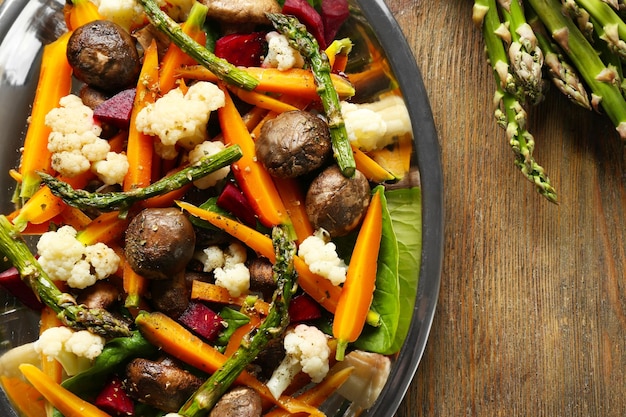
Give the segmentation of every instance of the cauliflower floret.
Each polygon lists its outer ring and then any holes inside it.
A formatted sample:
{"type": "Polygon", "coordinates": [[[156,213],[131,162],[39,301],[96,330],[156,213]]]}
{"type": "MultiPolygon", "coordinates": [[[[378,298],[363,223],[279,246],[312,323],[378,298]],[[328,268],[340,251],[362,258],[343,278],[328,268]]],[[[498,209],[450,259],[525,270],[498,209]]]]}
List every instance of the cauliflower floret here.
{"type": "Polygon", "coordinates": [[[306,263],[311,271],[325,277],[331,281],[333,285],[337,286],[345,282],[348,265],[338,256],[335,244],[329,240],[328,234],[321,228],[315,234],[308,237],[301,243],[298,249],[298,254],[306,263]]]}
{"type": "Polygon", "coordinates": [[[74,375],[85,370],[91,366],[93,360],[101,353],[105,343],[105,339],[101,336],[91,333],[87,330],[75,331],[63,326],[47,328],[34,343],[33,348],[39,353],[45,356],[48,361],[58,360],[61,364],[68,375],[74,375]]]}
{"type": "Polygon", "coordinates": [[[284,345],[286,356],[273,373],[267,384],[268,388],[275,398],[278,398],[300,371],[307,373],[311,378],[312,382],[319,383],[327,374],[329,370],[329,360],[330,350],[327,337],[322,331],[315,327],[303,324],[299,324],[291,331],[287,332],[284,338],[284,345]]]}
{"type": "Polygon", "coordinates": [[[246,248],[238,242],[231,242],[225,250],[216,245],[209,246],[193,256],[202,263],[204,272],[214,272],[215,280],[216,285],[226,288],[231,296],[237,297],[248,292],[250,285],[250,273],[248,268],[245,264],[247,257],[246,248]]]}
{"type": "Polygon", "coordinates": [[[268,51],[262,65],[265,67],[269,67],[276,68],[282,71],[292,68],[303,68],[304,64],[304,60],[300,53],[289,45],[289,42],[285,36],[274,31],[272,31],[265,36],[268,43],[268,51]]]}
{"type": "Polygon", "coordinates": [[[39,262],[51,279],[55,280],[66,281],[70,287],[82,289],[92,285],[98,280],[106,278],[115,272],[119,266],[120,259],[114,250],[102,243],[86,246],[76,239],[77,232],[73,227],[66,225],[57,230],[44,233],[37,243],[37,249],[39,256],[39,262]]]}
{"type": "Polygon", "coordinates": [[[103,183],[109,185],[118,184],[122,184],[129,167],[128,157],[124,154],[120,154],[113,152],[108,152],[105,159],[93,163],[91,167],[93,171],[103,183]]]}
{"type": "MultiPolygon", "coordinates": [[[[193,149],[189,154],[189,162],[192,164],[198,164],[202,158],[216,154],[225,148],[225,145],[219,141],[204,141],[193,149]]],[[[195,186],[200,189],[206,189],[214,186],[223,179],[230,173],[230,166],[225,166],[216,171],[213,172],[198,180],[194,181],[195,186]]]]}
{"type": "Polygon", "coordinates": [[[373,103],[356,104],[343,101],[341,105],[341,109],[349,139],[362,150],[369,151],[382,148],[392,143],[394,138],[411,132],[411,123],[407,108],[402,98],[395,95],[388,95],[373,103]]]}
{"type": "Polygon", "coordinates": [[[102,128],[94,122],[92,109],[85,105],[78,96],[71,94],[60,99],[60,107],[52,109],[45,117],[45,123],[51,130],[48,140],[48,150],[52,153],[51,160],[52,168],[64,176],[73,177],[92,168],[96,174],[104,183],[109,184],[121,183],[124,175],[128,169],[127,163],[123,164],[122,160],[125,156],[111,152],[109,142],[99,137],[102,128]]]}
{"type": "Polygon", "coordinates": [[[180,88],[173,89],[155,102],[148,105],[141,110],[137,116],[136,123],[137,128],[145,134],[157,136],[165,146],[179,145],[186,149],[192,149],[207,139],[206,126],[211,112],[223,106],[225,98],[224,94],[216,85],[209,82],[197,82],[190,87],[185,95],[180,88]]]}
{"type": "Polygon", "coordinates": [[[145,18],[145,14],[141,5],[135,0],[92,0],[92,2],[98,6],[98,10],[101,16],[107,20],[115,22],[126,30],[130,32],[131,28],[142,23],[145,18]]]}

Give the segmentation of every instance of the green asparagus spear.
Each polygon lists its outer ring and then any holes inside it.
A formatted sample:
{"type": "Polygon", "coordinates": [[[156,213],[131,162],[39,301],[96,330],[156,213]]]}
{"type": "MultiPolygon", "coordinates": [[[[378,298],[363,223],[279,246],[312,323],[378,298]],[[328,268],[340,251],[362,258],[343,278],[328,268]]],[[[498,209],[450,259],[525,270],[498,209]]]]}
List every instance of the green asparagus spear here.
{"type": "Polygon", "coordinates": [[[69,327],[78,330],[86,330],[106,337],[127,336],[130,332],[128,323],[115,317],[106,310],[97,308],[89,308],[84,305],[79,305],[71,295],[60,291],[42,268],[17,230],[3,214],[0,218],[0,255],[6,257],[9,261],[19,272],[22,279],[38,296],[41,301],[55,311],[62,322],[69,327]]]}
{"type": "Polygon", "coordinates": [[[527,21],[521,4],[517,1],[500,1],[499,4],[511,37],[508,52],[513,74],[518,88],[512,93],[521,95],[520,99],[528,99],[531,103],[536,104],[543,100],[544,96],[544,83],[542,75],[542,70],[544,59],[543,53],[538,44],[534,31],[527,21]]]}
{"type": "Polygon", "coordinates": [[[237,145],[232,145],[211,156],[204,158],[197,164],[189,166],[173,174],[163,178],[143,188],[138,188],[122,192],[94,193],[79,189],[74,189],[68,184],[44,173],[40,173],[43,183],[49,187],[53,194],[61,198],[69,205],[81,209],[97,209],[103,211],[111,211],[120,210],[122,218],[135,202],[172,191],[184,186],[238,160],[242,155],[241,148],[237,145]]]}
{"type": "Polygon", "coordinates": [[[506,131],[510,145],[515,155],[515,163],[526,178],[534,184],[537,191],[551,202],[556,203],[557,195],[542,167],[537,164],[532,155],[534,147],[534,138],[526,128],[526,113],[522,105],[515,96],[506,89],[505,79],[510,76],[507,57],[503,44],[497,33],[501,25],[495,0],[476,0],[474,6],[473,21],[482,28],[489,61],[493,69],[497,85],[497,89],[494,100],[496,104],[495,115],[498,122],[506,131]]]}
{"type": "Polygon", "coordinates": [[[602,34],[600,38],[607,43],[611,51],[618,55],[622,58],[626,58],[626,28],[626,24],[612,7],[600,0],[575,0],[578,5],[586,10],[596,23],[594,26],[598,31],[598,27],[602,28],[602,34]]]}
{"type": "MultiPolygon", "coordinates": [[[[212,72],[223,81],[248,90],[253,90],[258,84],[258,80],[247,72],[240,69],[223,59],[218,57],[184,33],[179,25],[164,12],[160,8],[156,0],[139,0],[151,23],[158,29],[168,35],[172,42],[178,46],[181,50],[193,58],[200,64],[204,66],[212,72]]],[[[201,6],[207,8],[206,4],[201,6]]]]}
{"type": "Polygon", "coordinates": [[[276,226],[272,232],[272,239],[276,255],[276,261],[273,267],[273,277],[277,284],[268,315],[256,331],[245,339],[234,354],[228,359],[226,363],[211,376],[181,408],[178,412],[181,416],[192,417],[198,417],[208,412],[218,401],[248,364],[262,351],[269,341],[281,335],[289,323],[288,307],[292,296],[296,289],[296,274],[293,263],[296,247],[294,242],[288,239],[288,231],[282,226],[276,226]]]}
{"type": "Polygon", "coordinates": [[[613,123],[622,140],[626,140],[626,102],[621,92],[617,75],[614,69],[606,66],[602,61],[593,47],[570,18],[562,13],[560,1],[556,0],[528,0],[528,4],[532,7],[553,37],[576,67],[594,95],[594,102],[599,103],[613,123]]]}
{"type": "Polygon", "coordinates": [[[354,174],[356,167],[352,150],[341,111],[340,101],[337,93],[333,86],[331,78],[331,67],[325,52],[321,51],[317,41],[295,17],[277,13],[268,13],[267,16],[277,30],[287,37],[292,47],[299,51],[302,56],[306,59],[312,70],[318,93],[325,111],[330,131],[334,156],[341,171],[345,176],[350,177],[354,174]]]}

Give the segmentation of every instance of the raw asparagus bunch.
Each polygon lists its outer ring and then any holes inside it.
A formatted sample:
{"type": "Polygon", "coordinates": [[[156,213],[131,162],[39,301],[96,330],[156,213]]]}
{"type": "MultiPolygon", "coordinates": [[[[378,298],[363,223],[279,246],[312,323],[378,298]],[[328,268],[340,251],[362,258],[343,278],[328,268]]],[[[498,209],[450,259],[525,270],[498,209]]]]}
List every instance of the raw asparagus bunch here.
{"type": "Polygon", "coordinates": [[[531,134],[525,129],[526,117],[524,106],[538,104],[538,90],[529,93],[530,82],[542,72],[552,80],[554,85],[573,102],[587,109],[605,113],[613,123],[621,139],[626,141],[626,89],[622,70],[626,55],[626,22],[624,18],[625,0],[474,0],[473,20],[481,28],[489,61],[493,69],[497,83],[496,104],[496,118],[505,129],[516,156],[516,164],[527,178],[535,184],[539,192],[552,202],[556,202],[556,194],[542,168],[536,164],[532,156],[534,141],[531,134]],[[538,66],[542,55],[541,71],[523,71],[538,66]],[[517,61],[524,63],[521,73],[515,66],[517,61]],[[522,54],[515,58],[514,50],[522,54]],[[510,47],[519,41],[521,46],[510,47]],[[525,74],[530,77],[521,78],[525,74]]]}
{"type": "Polygon", "coordinates": [[[289,234],[283,226],[277,226],[272,231],[272,240],[276,256],[276,260],[273,267],[273,278],[277,285],[268,314],[257,330],[247,338],[225,364],[212,375],[181,408],[178,412],[181,416],[197,417],[210,411],[219,399],[227,390],[245,368],[264,348],[270,340],[280,336],[285,330],[289,322],[288,307],[292,296],[296,289],[296,283],[297,275],[295,271],[293,261],[296,250],[295,243],[287,238],[289,234]]]}
{"type": "MultiPolygon", "coordinates": [[[[552,202],[557,202],[557,195],[542,167],[535,161],[532,152],[535,144],[533,136],[526,128],[526,120],[527,114],[519,97],[527,97],[524,87],[516,83],[516,77],[511,73],[509,60],[502,37],[508,39],[506,26],[501,22],[496,0],[476,0],[474,7],[473,21],[482,28],[484,38],[489,61],[493,69],[497,85],[494,101],[496,121],[507,131],[507,137],[515,155],[515,163],[520,169],[523,175],[534,184],[538,192],[552,202]]],[[[525,35],[527,39],[531,35],[525,35]]]]}
{"type": "Polygon", "coordinates": [[[0,255],[6,257],[9,261],[19,272],[22,279],[38,296],[41,301],[55,311],[62,322],[69,327],[78,330],[86,330],[107,337],[127,336],[131,335],[129,323],[115,317],[107,310],[96,308],[89,308],[84,305],[79,305],[74,298],[69,294],[61,292],[44,271],[17,230],[5,216],[0,216],[0,255]]]}
{"type": "Polygon", "coordinates": [[[331,66],[325,53],[321,51],[315,37],[311,35],[303,24],[298,21],[295,17],[276,13],[268,13],[267,16],[277,30],[288,38],[291,46],[300,52],[310,65],[321,101],[328,121],[334,155],[338,165],[345,176],[350,177],[354,174],[356,167],[352,150],[341,111],[340,101],[337,93],[333,86],[331,78],[331,66]]]}
{"type": "Polygon", "coordinates": [[[238,160],[243,155],[239,145],[231,145],[213,155],[204,158],[197,164],[189,166],[175,173],[165,177],[143,188],[138,188],[121,192],[95,193],[73,188],[68,184],[48,174],[40,173],[43,183],[49,187],[53,194],[61,198],[66,204],[83,210],[96,209],[103,211],[112,211],[119,210],[121,217],[125,216],[128,210],[135,202],[176,190],[238,160]]]}

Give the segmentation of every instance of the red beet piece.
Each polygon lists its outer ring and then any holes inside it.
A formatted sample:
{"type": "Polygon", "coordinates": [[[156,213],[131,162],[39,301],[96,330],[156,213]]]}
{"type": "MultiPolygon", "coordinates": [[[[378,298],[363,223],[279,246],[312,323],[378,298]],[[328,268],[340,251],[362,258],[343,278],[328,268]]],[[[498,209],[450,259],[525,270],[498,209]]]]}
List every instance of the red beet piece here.
{"type": "Polygon", "coordinates": [[[321,16],[324,27],[325,42],[328,46],[334,40],[342,24],[346,21],[350,14],[348,2],[347,0],[322,0],[321,7],[321,16]]]}
{"type": "Polygon", "coordinates": [[[321,15],[309,4],[307,0],[286,0],[282,9],[282,13],[295,16],[300,22],[306,26],[308,31],[315,37],[321,49],[325,49],[327,46],[324,33],[324,26],[321,15]]]}
{"type": "Polygon", "coordinates": [[[321,309],[318,303],[314,301],[311,297],[306,294],[301,294],[294,297],[291,301],[288,309],[291,322],[303,322],[317,319],[321,317],[321,309]]]}
{"type": "Polygon", "coordinates": [[[185,326],[208,341],[212,341],[216,339],[224,327],[223,321],[220,316],[203,303],[191,301],[186,309],[179,318],[178,320],[185,326]]]}
{"type": "Polygon", "coordinates": [[[241,190],[235,185],[235,184],[228,182],[218,197],[216,202],[217,206],[231,213],[245,224],[252,227],[256,227],[257,221],[254,210],[241,190]]]}
{"type": "Polygon", "coordinates": [[[0,286],[2,287],[26,306],[34,310],[39,311],[43,308],[43,304],[38,299],[34,292],[31,289],[21,278],[18,271],[15,267],[12,267],[0,273],[0,286]]]}
{"type": "Polygon", "coordinates": [[[260,66],[263,58],[266,54],[267,50],[267,43],[265,38],[266,32],[254,32],[247,34],[232,34],[219,38],[216,42],[214,51],[215,55],[224,59],[236,66],[244,66],[249,67],[256,66],[260,66]]]}
{"type": "Polygon", "coordinates": [[[94,118],[100,121],[111,125],[121,129],[127,129],[130,124],[131,112],[132,112],[136,91],[134,87],[120,92],[98,105],[94,110],[94,118]]]}
{"type": "Polygon", "coordinates": [[[123,381],[117,376],[113,376],[106,384],[102,390],[97,396],[94,403],[97,407],[109,414],[115,416],[134,416],[134,403],[125,390],[123,385],[123,381]]]}

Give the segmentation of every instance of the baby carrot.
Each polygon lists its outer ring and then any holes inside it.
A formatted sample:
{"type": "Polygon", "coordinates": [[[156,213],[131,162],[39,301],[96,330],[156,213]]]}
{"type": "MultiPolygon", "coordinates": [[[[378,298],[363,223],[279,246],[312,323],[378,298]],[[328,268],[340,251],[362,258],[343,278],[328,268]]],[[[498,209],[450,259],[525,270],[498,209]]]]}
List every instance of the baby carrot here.
{"type": "Polygon", "coordinates": [[[240,187],[254,209],[260,220],[264,225],[269,227],[281,224],[290,224],[290,219],[270,175],[256,158],[255,144],[226,87],[220,86],[225,95],[225,105],[218,109],[218,116],[225,144],[237,144],[241,147],[243,155],[239,160],[232,164],[232,171],[240,187]]]}
{"type": "MultiPolygon", "coordinates": [[[[195,280],[193,280],[190,299],[197,299],[213,303],[238,305],[240,307],[247,303],[246,296],[232,297],[226,288],[211,283],[195,280]]],[[[261,299],[257,299],[254,304],[254,310],[263,315],[267,315],[269,310],[269,304],[261,299]]]]}
{"type": "Polygon", "coordinates": [[[158,58],[156,41],[153,41],[144,53],[144,61],[137,85],[135,100],[132,111],[128,137],[127,154],[129,164],[129,168],[123,183],[123,187],[125,191],[135,188],[141,188],[150,184],[152,175],[153,141],[155,140],[150,136],[144,134],[136,128],[135,122],[138,112],[148,104],[155,101],[158,87],[158,58]]]}
{"type": "Polygon", "coordinates": [[[48,139],[51,129],[45,125],[45,117],[49,111],[58,106],[60,99],[70,93],[72,78],[72,70],[67,60],[66,49],[70,33],[68,32],[43,48],[42,60],[39,77],[31,112],[30,121],[25,138],[19,171],[22,176],[20,195],[21,199],[28,199],[39,189],[40,179],[36,171],[52,173],[51,162],[51,154],[47,146],[48,139]]]}
{"type": "Polygon", "coordinates": [[[342,292],[338,302],[333,323],[333,335],[338,341],[336,356],[336,360],[343,360],[347,344],[356,340],[363,329],[372,300],[375,287],[378,255],[382,233],[382,210],[381,199],[382,187],[378,187],[371,200],[356,241],[350,261],[342,292]]]}
{"type": "Polygon", "coordinates": [[[354,146],[352,148],[357,169],[363,173],[368,180],[376,183],[380,183],[397,179],[395,175],[383,167],[377,162],[358,148],[354,146]]]}
{"type": "Polygon", "coordinates": [[[84,400],[64,388],[35,366],[31,364],[23,364],[18,367],[22,373],[29,382],[51,403],[66,417],[109,417],[109,414],[102,411],[87,401],[84,400]]]}

